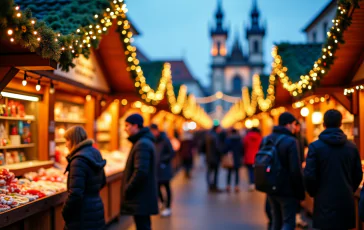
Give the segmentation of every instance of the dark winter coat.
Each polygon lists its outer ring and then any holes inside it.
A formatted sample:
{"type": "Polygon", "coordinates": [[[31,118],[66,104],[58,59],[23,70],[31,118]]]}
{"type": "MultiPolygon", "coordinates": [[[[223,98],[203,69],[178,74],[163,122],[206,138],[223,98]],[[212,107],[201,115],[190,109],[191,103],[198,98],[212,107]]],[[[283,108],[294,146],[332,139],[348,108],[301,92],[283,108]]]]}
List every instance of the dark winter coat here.
{"type": "Polygon", "coordinates": [[[121,213],[128,215],[149,215],[158,214],[157,183],[156,166],[156,152],[154,144],[154,137],[148,128],[143,128],[135,135],[131,136],[128,138],[133,144],[132,148],[128,157],[124,172],[122,186],[122,192],[121,203],[122,201],[121,213]]]}
{"type": "Polygon", "coordinates": [[[170,141],[167,136],[164,132],[161,132],[159,137],[156,140],[156,145],[155,143],[158,162],[158,168],[157,173],[158,181],[161,182],[166,182],[171,180],[173,176],[173,171],[171,162],[172,160],[175,155],[175,153],[172,146],[170,141]]]}
{"type": "Polygon", "coordinates": [[[305,184],[308,192],[314,199],[314,203],[313,224],[315,228],[326,229],[350,229],[355,227],[355,216],[354,193],[357,189],[362,179],[362,171],[359,153],[357,148],[352,142],[348,141],[346,135],[338,128],[330,128],[325,130],[320,134],[319,139],[310,145],[304,173],[305,184]]]}
{"type": "Polygon", "coordinates": [[[68,197],[63,207],[62,214],[65,221],[65,229],[70,230],[97,230],[105,228],[104,211],[104,207],[99,192],[106,182],[105,174],[103,169],[106,164],[98,150],[92,147],[93,141],[91,140],[86,140],[77,145],[67,158],[68,164],[66,171],[68,171],[68,182],[67,180],[68,197]]]}
{"type": "MultiPolygon", "coordinates": [[[[305,191],[303,183],[303,179],[301,163],[300,164],[299,157],[298,146],[297,141],[295,137],[288,129],[283,126],[274,126],[272,134],[265,138],[270,138],[275,141],[281,134],[286,136],[279,142],[277,146],[277,150],[281,165],[283,174],[282,179],[282,188],[275,194],[278,196],[293,197],[299,200],[304,200],[305,196],[305,191]]],[[[264,140],[261,142],[264,143],[264,140]]]]}
{"type": "Polygon", "coordinates": [[[234,164],[234,168],[237,169],[241,167],[242,163],[243,152],[244,152],[243,148],[242,139],[240,136],[241,135],[234,134],[236,135],[232,135],[226,139],[225,144],[225,153],[232,152],[233,156],[234,164]]]}
{"type": "Polygon", "coordinates": [[[253,165],[255,160],[255,157],[259,149],[262,139],[262,137],[260,133],[256,131],[249,131],[244,138],[243,145],[244,143],[244,164],[249,165],[253,165]]]}
{"type": "Polygon", "coordinates": [[[223,151],[223,143],[221,143],[219,136],[216,132],[212,131],[211,131],[206,134],[203,146],[204,150],[205,148],[206,158],[207,164],[211,167],[215,167],[219,165],[221,160],[221,158],[223,151]]]}

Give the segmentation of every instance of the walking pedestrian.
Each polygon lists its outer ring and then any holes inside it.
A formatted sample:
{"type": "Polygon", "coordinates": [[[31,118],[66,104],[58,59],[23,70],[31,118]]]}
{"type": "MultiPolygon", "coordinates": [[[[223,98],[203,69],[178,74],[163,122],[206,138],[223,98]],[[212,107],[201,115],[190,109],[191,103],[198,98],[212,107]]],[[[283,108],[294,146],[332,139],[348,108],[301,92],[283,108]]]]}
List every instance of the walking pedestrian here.
{"type": "MultiPolygon", "coordinates": [[[[301,124],[297,119],[297,121],[295,133],[298,143],[298,147],[301,166],[304,167],[305,161],[305,151],[308,146],[308,142],[305,136],[302,135],[301,124]]],[[[297,205],[296,222],[297,227],[306,228],[308,227],[308,223],[303,219],[301,211],[302,211],[301,203],[299,201],[297,205]]]]}
{"type": "Polygon", "coordinates": [[[193,133],[192,135],[191,131],[187,131],[183,133],[181,141],[180,154],[182,162],[183,167],[185,171],[185,178],[190,179],[191,177],[191,172],[193,165],[193,154],[195,150],[195,146],[193,138],[193,133]]]}
{"type": "Polygon", "coordinates": [[[167,217],[172,214],[171,210],[171,206],[172,194],[171,189],[170,182],[173,176],[172,162],[171,162],[175,154],[170,141],[165,132],[161,132],[156,124],[153,124],[149,127],[152,133],[156,140],[155,146],[156,146],[157,171],[158,184],[159,191],[159,198],[162,204],[163,208],[161,212],[161,217],[167,217]],[[163,189],[164,188],[166,196],[164,196],[163,189]]]}
{"type": "Polygon", "coordinates": [[[104,167],[107,161],[103,159],[99,151],[93,147],[93,141],[87,138],[87,132],[80,126],[73,126],[67,130],[64,136],[66,140],[66,146],[70,152],[67,158],[68,164],[66,170],[68,173],[67,187],[68,195],[63,208],[62,213],[65,223],[65,229],[70,230],[97,230],[105,228],[104,207],[99,193],[106,182],[104,167]]]}
{"type": "Polygon", "coordinates": [[[215,125],[211,131],[207,132],[204,142],[203,147],[205,149],[207,166],[208,166],[207,173],[207,181],[208,187],[210,192],[221,192],[221,191],[218,187],[218,179],[219,169],[222,153],[222,145],[220,137],[220,133],[222,132],[222,128],[218,125],[215,125]]]}
{"type": "Polygon", "coordinates": [[[235,189],[234,187],[235,192],[239,192],[240,191],[239,186],[240,181],[239,172],[240,169],[242,164],[243,148],[242,139],[237,130],[236,129],[232,129],[230,134],[226,140],[225,145],[225,151],[223,151],[227,154],[232,154],[233,158],[233,167],[228,169],[226,191],[229,192],[231,191],[231,184],[232,174],[234,174],[235,178],[235,189]]]}
{"type": "Polygon", "coordinates": [[[268,195],[268,199],[272,217],[272,225],[271,230],[294,230],[296,226],[295,219],[297,207],[297,203],[301,200],[304,200],[305,194],[303,183],[302,169],[299,160],[299,156],[297,144],[297,141],[294,135],[296,123],[296,119],[290,112],[284,112],[279,117],[279,125],[273,128],[273,133],[266,138],[274,141],[281,140],[276,145],[277,152],[281,167],[281,172],[285,172],[279,177],[279,183],[281,186],[273,193],[268,195]]]}
{"type": "Polygon", "coordinates": [[[347,137],[340,128],[342,121],[342,115],[338,110],[330,109],[324,115],[324,125],[325,129],[319,136],[318,140],[310,144],[304,172],[304,179],[307,190],[310,196],[314,197],[313,227],[325,230],[337,229],[338,230],[355,228],[356,225],[354,197],[354,193],[357,189],[362,179],[362,171],[360,158],[358,150],[354,143],[348,140],[347,137]]]}
{"type": "Polygon", "coordinates": [[[158,206],[156,164],[156,152],[154,144],[154,138],[148,127],[143,127],[143,117],[138,114],[133,114],[126,118],[125,129],[129,136],[129,140],[133,145],[127,160],[124,172],[122,186],[122,199],[121,214],[130,215],[134,216],[134,220],[136,225],[137,230],[151,230],[151,222],[150,215],[158,214],[158,206]]]}
{"type": "Polygon", "coordinates": [[[260,145],[262,140],[262,137],[259,129],[255,127],[254,127],[246,134],[243,140],[244,150],[244,163],[246,166],[248,171],[249,185],[249,191],[253,191],[255,190],[254,179],[254,169],[253,167],[256,154],[259,150],[260,145]]]}

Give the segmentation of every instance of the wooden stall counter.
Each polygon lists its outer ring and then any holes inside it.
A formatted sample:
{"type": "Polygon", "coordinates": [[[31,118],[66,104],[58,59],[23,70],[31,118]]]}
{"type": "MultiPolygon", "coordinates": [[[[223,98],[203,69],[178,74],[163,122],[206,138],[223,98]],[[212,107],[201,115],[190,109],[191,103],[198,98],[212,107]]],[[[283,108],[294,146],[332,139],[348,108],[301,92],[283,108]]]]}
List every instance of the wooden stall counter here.
{"type": "MultiPolygon", "coordinates": [[[[64,230],[64,221],[62,215],[63,204],[67,198],[67,191],[63,192],[60,192],[53,195],[42,198],[10,210],[0,213],[0,229],[5,230],[30,230],[34,229],[41,230],[64,230]]],[[[116,218],[118,218],[120,214],[120,205],[121,183],[123,172],[120,170],[106,175],[106,186],[99,192],[104,204],[105,216],[106,223],[108,223],[116,218]]]]}

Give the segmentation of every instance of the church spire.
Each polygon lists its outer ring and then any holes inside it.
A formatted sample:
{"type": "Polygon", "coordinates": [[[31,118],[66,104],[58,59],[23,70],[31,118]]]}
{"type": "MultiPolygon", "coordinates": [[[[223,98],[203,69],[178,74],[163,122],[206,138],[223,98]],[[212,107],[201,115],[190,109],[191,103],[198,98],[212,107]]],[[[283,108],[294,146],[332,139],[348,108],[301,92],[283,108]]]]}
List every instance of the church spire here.
{"type": "Polygon", "coordinates": [[[215,15],[215,20],[216,24],[213,29],[212,27],[211,30],[211,36],[216,35],[225,35],[227,36],[228,31],[224,28],[223,23],[224,13],[222,7],[222,0],[217,0],[217,9],[215,15]]]}
{"type": "Polygon", "coordinates": [[[257,0],[253,0],[252,4],[251,17],[251,22],[250,27],[247,28],[247,36],[252,35],[250,34],[265,35],[265,26],[261,25],[259,17],[260,17],[260,14],[257,2],[257,0]]]}

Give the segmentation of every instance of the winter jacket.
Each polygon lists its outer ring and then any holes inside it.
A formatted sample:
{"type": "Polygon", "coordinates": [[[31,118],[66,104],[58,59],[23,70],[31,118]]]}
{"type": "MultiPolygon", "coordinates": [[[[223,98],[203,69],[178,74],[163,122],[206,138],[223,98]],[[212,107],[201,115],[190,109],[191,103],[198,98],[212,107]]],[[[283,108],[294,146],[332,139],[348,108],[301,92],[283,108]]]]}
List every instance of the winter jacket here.
{"type": "Polygon", "coordinates": [[[242,163],[243,152],[244,152],[242,141],[241,137],[239,135],[235,134],[236,135],[232,135],[226,139],[225,144],[225,153],[232,152],[233,156],[234,164],[234,168],[237,169],[241,167],[242,163]]]}
{"type": "MultiPolygon", "coordinates": [[[[305,190],[303,184],[303,178],[301,164],[299,160],[299,154],[298,150],[297,141],[295,137],[288,129],[283,126],[275,126],[273,129],[273,133],[265,138],[269,138],[275,141],[281,134],[286,136],[279,142],[277,146],[277,150],[282,169],[281,183],[282,185],[281,189],[274,194],[280,196],[289,197],[293,197],[299,200],[304,200],[305,196],[305,190]]],[[[264,140],[261,142],[264,143],[264,140]]]]}
{"type": "Polygon", "coordinates": [[[68,197],[63,207],[62,214],[65,221],[65,229],[70,230],[97,230],[105,228],[104,211],[104,207],[99,192],[106,182],[105,174],[103,169],[106,164],[106,161],[102,159],[100,152],[92,146],[93,142],[92,140],[85,140],[76,146],[67,157],[68,163],[66,170],[68,173],[67,190],[68,188],[68,197]]]}
{"type": "Polygon", "coordinates": [[[319,139],[310,145],[305,167],[304,174],[305,185],[310,196],[314,197],[314,203],[313,224],[315,228],[326,229],[350,229],[355,227],[355,216],[354,193],[357,189],[362,179],[362,171],[359,153],[357,148],[352,142],[348,141],[346,135],[338,128],[328,128],[319,135],[319,139]]]}
{"type": "Polygon", "coordinates": [[[308,142],[306,138],[307,137],[302,136],[301,134],[297,134],[296,136],[298,143],[299,154],[300,160],[301,163],[305,162],[305,148],[308,147],[308,142]]]}
{"type": "Polygon", "coordinates": [[[210,131],[205,135],[205,139],[203,144],[203,148],[206,155],[206,160],[208,165],[212,167],[215,167],[219,165],[221,160],[221,156],[223,152],[223,143],[221,143],[219,136],[216,132],[212,131],[210,131]]]}
{"type": "Polygon", "coordinates": [[[159,183],[160,182],[165,182],[171,180],[173,175],[172,165],[171,162],[175,154],[170,141],[167,136],[164,132],[161,132],[158,138],[157,138],[155,146],[156,146],[156,150],[158,166],[157,175],[159,183]]]}
{"type": "Polygon", "coordinates": [[[124,172],[122,185],[121,208],[121,213],[127,215],[149,215],[158,214],[157,183],[156,166],[156,152],[154,144],[154,137],[148,128],[142,128],[138,133],[128,138],[133,144],[132,148],[128,157],[124,172]]]}
{"type": "Polygon", "coordinates": [[[255,156],[259,149],[262,139],[262,137],[260,133],[255,131],[249,131],[246,135],[243,140],[244,150],[244,164],[249,165],[253,165],[255,160],[255,156]]]}

